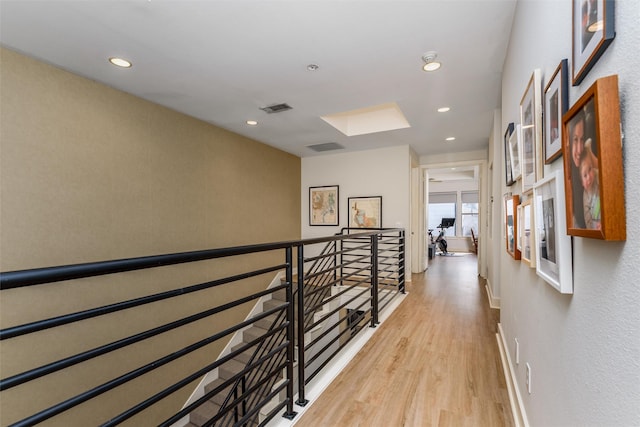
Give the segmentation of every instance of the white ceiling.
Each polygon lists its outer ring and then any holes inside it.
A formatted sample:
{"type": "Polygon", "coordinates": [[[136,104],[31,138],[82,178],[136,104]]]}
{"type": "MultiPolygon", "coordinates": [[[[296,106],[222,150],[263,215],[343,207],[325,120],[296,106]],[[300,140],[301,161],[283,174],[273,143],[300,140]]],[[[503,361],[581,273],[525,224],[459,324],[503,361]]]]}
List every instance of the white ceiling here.
{"type": "Polygon", "coordinates": [[[350,151],[409,144],[419,156],[486,149],[495,109],[500,105],[501,72],[508,43],[516,0],[341,0],[254,0],[166,1],[154,0],[84,1],[0,1],[0,43],[8,47],[70,71],[303,157],[321,155],[306,147],[335,141],[350,151]],[[394,102],[399,106],[412,127],[392,131],[347,137],[323,120],[322,116],[394,102]],[[421,70],[423,53],[437,50],[442,69],[430,74],[421,70]],[[294,109],[272,115],[261,111],[260,107],[286,102],[294,109]],[[119,69],[106,62],[111,56],[120,56],[133,61],[132,69],[119,69]],[[249,119],[259,120],[259,125],[251,128],[244,123],[249,119]],[[451,106],[449,113],[436,113],[437,107],[451,106]],[[311,62],[321,67],[312,73],[306,69],[311,62]],[[449,135],[457,138],[452,142],[444,142],[449,135]]]}

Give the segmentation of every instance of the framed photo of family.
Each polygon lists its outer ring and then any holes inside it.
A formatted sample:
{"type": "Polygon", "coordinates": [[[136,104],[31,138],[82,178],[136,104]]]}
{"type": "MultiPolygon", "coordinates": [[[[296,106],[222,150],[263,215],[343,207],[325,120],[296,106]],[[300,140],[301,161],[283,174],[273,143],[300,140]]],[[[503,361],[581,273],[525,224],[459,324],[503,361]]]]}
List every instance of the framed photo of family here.
{"type": "Polygon", "coordinates": [[[522,160],[521,164],[522,170],[522,189],[523,193],[530,191],[537,180],[541,179],[543,174],[542,155],[541,149],[542,145],[542,114],[541,91],[541,74],[538,68],[532,74],[526,88],[520,103],[520,108],[522,148],[522,160]]]}
{"type": "Polygon", "coordinates": [[[310,187],[309,190],[309,225],[314,226],[335,226],[339,225],[339,185],[330,186],[310,187]]]}
{"type": "Polygon", "coordinates": [[[568,109],[568,63],[567,59],[563,59],[554,72],[544,91],[544,154],[545,164],[550,164],[557,158],[562,155],[562,117],[568,109]]]}
{"type": "Polygon", "coordinates": [[[597,80],[581,97],[563,117],[563,137],[564,179],[566,191],[566,211],[567,231],[569,235],[608,240],[626,240],[626,223],[620,118],[620,109],[617,74],[597,80]]]}
{"type": "Polygon", "coordinates": [[[564,294],[573,294],[571,237],[566,234],[564,183],[560,172],[556,171],[555,173],[537,182],[533,190],[535,229],[535,241],[536,273],[554,288],[564,294]]]}
{"type": "Polygon", "coordinates": [[[505,132],[504,139],[505,173],[505,182],[506,186],[512,186],[515,182],[513,174],[513,170],[510,152],[510,147],[509,142],[512,136],[515,132],[515,127],[514,123],[509,123],[505,132]]]}
{"type": "Polygon", "coordinates": [[[518,232],[517,213],[517,207],[519,203],[519,195],[507,195],[505,198],[505,227],[506,251],[516,260],[520,260],[521,255],[517,245],[518,239],[517,230],[518,232]]]}
{"type": "Polygon", "coordinates": [[[615,37],[614,20],[614,14],[615,0],[573,0],[572,25],[572,74],[574,86],[578,86],[615,37]]]}
{"type": "Polygon", "coordinates": [[[382,228],[382,196],[375,196],[373,197],[348,197],[349,214],[348,228],[382,228]]]}

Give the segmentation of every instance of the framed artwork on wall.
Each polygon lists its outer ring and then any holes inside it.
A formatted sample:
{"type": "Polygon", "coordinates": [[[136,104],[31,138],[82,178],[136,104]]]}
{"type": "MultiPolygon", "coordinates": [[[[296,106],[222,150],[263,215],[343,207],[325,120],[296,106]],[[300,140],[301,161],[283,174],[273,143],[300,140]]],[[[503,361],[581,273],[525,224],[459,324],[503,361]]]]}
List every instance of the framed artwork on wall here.
{"type": "Polygon", "coordinates": [[[530,191],[537,180],[541,179],[543,175],[542,170],[541,150],[542,140],[542,123],[541,84],[540,69],[535,69],[530,78],[520,103],[521,132],[522,142],[522,189],[523,193],[530,191]]]}
{"type": "Polygon", "coordinates": [[[510,186],[514,184],[515,181],[513,177],[513,173],[510,153],[509,144],[509,140],[514,132],[515,127],[513,123],[509,123],[506,131],[504,137],[504,145],[505,171],[505,180],[506,186],[510,186]]]}
{"type": "Polygon", "coordinates": [[[521,255],[517,247],[517,226],[518,228],[517,219],[517,208],[519,201],[519,195],[507,195],[505,198],[505,217],[506,229],[505,227],[506,250],[514,259],[519,260],[521,255]]]}
{"type": "Polygon", "coordinates": [[[567,225],[569,235],[608,240],[626,240],[626,224],[619,96],[617,74],[599,79],[588,89],[563,117],[563,130],[564,180],[566,191],[567,225]]]}
{"type": "Polygon", "coordinates": [[[521,252],[521,258],[522,256],[522,235],[521,230],[522,232],[523,216],[523,208],[522,204],[518,204],[520,205],[517,205],[516,223],[518,228],[516,235],[517,235],[517,241],[516,239],[517,245],[517,250],[521,252]]]}
{"type": "Polygon", "coordinates": [[[535,267],[535,247],[534,218],[534,214],[531,201],[531,197],[529,199],[521,204],[522,211],[521,220],[518,221],[519,228],[518,233],[521,243],[521,260],[533,268],[535,267]]]}
{"type": "Polygon", "coordinates": [[[382,228],[382,196],[374,196],[372,197],[352,197],[348,198],[349,214],[348,227],[353,228],[382,228]]]}
{"type": "Polygon", "coordinates": [[[520,142],[520,124],[515,125],[515,130],[511,134],[508,142],[510,159],[512,171],[512,177],[514,182],[520,179],[522,175],[521,167],[520,142]]]}
{"type": "Polygon", "coordinates": [[[544,154],[545,164],[550,164],[557,158],[562,155],[562,118],[568,108],[568,72],[567,59],[563,59],[554,72],[544,91],[544,154]]]}
{"type": "Polygon", "coordinates": [[[577,87],[611,43],[615,37],[614,20],[614,10],[615,4],[614,0],[573,0],[572,25],[572,69],[573,85],[577,87]]]}
{"type": "Polygon", "coordinates": [[[336,185],[332,186],[309,187],[309,225],[314,226],[335,226],[339,225],[339,186],[336,185]]]}
{"type": "Polygon", "coordinates": [[[548,177],[537,182],[534,187],[533,196],[534,200],[535,238],[536,273],[554,288],[564,294],[573,294],[571,237],[566,234],[564,185],[560,171],[556,172],[548,177]]]}

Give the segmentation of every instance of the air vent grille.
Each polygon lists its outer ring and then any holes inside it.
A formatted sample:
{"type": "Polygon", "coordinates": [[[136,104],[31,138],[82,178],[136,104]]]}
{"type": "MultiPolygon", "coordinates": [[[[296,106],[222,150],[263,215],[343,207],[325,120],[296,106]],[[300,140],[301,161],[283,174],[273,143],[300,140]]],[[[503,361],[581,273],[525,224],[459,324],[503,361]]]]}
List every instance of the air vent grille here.
{"type": "Polygon", "coordinates": [[[322,152],[335,150],[344,149],[345,147],[337,143],[333,142],[329,143],[326,143],[318,144],[307,146],[309,148],[314,151],[318,152],[322,152]]]}
{"type": "Polygon", "coordinates": [[[289,110],[293,109],[292,108],[292,107],[285,103],[280,103],[282,104],[277,104],[265,107],[259,108],[269,114],[273,113],[277,113],[289,110]]]}

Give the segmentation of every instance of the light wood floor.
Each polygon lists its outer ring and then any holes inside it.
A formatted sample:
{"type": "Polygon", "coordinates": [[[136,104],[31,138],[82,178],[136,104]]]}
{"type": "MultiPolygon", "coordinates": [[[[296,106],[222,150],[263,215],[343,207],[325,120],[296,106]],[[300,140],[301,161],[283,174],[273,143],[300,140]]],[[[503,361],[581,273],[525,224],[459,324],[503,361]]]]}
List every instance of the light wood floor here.
{"type": "Polygon", "coordinates": [[[484,284],[477,276],[477,259],[474,254],[454,257],[436,257],[425,274],[413,275],[412,284],[407,286],[408,296],[346,368],[300,418],[294,426],[368,426],[392,427],[399,426],[513,426],[511,412],[495,335],[500,312],[489,308],[484,284]]]}

